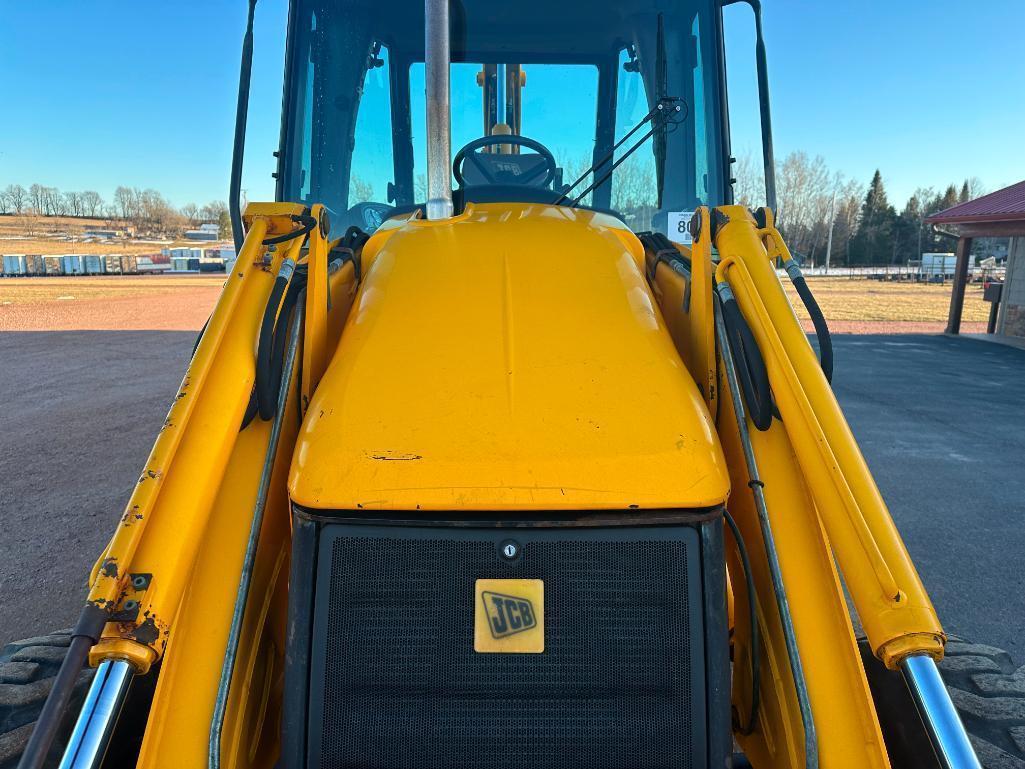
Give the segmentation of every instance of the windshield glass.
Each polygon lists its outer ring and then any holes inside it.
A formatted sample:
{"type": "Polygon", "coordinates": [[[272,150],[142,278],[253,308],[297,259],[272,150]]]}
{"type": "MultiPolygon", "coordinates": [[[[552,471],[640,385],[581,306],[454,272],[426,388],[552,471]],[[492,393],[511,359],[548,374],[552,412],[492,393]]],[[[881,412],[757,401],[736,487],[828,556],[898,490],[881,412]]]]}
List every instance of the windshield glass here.
{"type": "MultiPolygon", "coordinates": [[[[573,202],[617,213],[635,230],[666,229],[698,205],[723,203],[719,85],[712,0],[641,0],[496,3],[467,0],[452,4],[451,110],[453,155],[473,141],[455,171],[456,200],[573,202]],[[618,159],[654,128],[641,146],[613,171],[605,159],[613,148],[664,99],[677,99],[682,108],[678,124],[645,124],[614,155],[618,159]]],[[[285,121],[282,198],[328,205],[338,223],[372,229],[391,212],[423,203],[426,197],[426,113],[424,89],[424,8],[422,0],[294,0],[285,121]]]]}

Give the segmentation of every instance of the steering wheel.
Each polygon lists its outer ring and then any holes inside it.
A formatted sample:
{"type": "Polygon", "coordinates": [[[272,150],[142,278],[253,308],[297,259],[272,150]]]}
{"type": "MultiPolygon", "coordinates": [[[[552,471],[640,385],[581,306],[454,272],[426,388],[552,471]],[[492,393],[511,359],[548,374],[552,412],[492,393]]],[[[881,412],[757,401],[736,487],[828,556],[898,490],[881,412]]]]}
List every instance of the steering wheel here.
{"type": "Polygon", "coordinates": [[[488,166],[481,158],[479,150],[488,147],[505,144],[511,144],[525,147],[532,150],[543,159],[544,163],[515,178],[515,184],[525,185],[533,183],[541,174],[545,174],[539,186],[546,187],[554,180],[558,169],[556,161],[551,151],[539,142],[521,135],[510,134],[487,136],[471,141],[458,151],[453,162],[453,174],[460,188],[466,186],[462,171],[463,162],[469,159],[489,184],[496,185],[507,181],[497,179],[488,166]]]}

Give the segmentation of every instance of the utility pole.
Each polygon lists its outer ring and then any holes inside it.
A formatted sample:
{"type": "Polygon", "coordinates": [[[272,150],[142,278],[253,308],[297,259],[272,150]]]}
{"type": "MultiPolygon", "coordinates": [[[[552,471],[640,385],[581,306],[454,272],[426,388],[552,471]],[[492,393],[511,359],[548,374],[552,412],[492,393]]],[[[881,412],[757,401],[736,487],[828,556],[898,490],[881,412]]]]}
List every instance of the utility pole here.
{"type": "Polygon", "coordinates": [[[829,217],[829,227],[825,260],[825,269],[827,276],[829,272],[835,220],[835,215],[834,213],[836,197],[836,191],[834,190],[831,202],[829,217]]]}

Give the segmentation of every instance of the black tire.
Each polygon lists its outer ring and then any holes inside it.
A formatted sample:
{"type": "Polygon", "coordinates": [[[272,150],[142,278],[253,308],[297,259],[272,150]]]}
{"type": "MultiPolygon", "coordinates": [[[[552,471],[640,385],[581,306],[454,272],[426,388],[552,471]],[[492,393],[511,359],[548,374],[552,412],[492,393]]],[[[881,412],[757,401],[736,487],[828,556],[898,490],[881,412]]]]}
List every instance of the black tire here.
{"type": "MultiPolygon", "coordinates": [[[[15,769],[71,641],[70,629],[9,644],[0,651],[0,769],[15,769]]],[[[72,702],[72,712],[76,712],[85,696],[93,671],[87,668],[78,677],[72,702]]],[[[63,725],[50,759],[55,767],[72,727],[71,718],[63,725]]]]}
{"type": "Polygon", "coordinates": [[[999,648],[969,642],[952,636],[947,642],[945,657],[938,666],[953,701],[959,712],[978,756],[985,769],[1025,769],[1025,666],[1016,668],[1008,654],[999,648]]]}

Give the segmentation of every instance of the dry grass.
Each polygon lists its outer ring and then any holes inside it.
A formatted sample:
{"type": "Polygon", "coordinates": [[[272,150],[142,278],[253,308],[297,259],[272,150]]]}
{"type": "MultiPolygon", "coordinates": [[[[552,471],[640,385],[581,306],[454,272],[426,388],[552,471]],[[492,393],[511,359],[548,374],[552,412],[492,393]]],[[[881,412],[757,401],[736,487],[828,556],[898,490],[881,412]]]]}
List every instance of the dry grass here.
{"type": "Polygon", "coordinates": [[[215,243],[178,240],[172,241],[145,241],[123,238],[83,241],[86,229],[120,229],[119,225],[111,226],[107,220],[66,217],[10,216],[0,216],[0,254],[28,254],[51,255],[78,254],[123,254],[142,255],[159,253],[161,248],[183,246],[211,246],[215,243]]]}
{"type": "MultiPolygon", "coordinates": [[[[943,323],[947,320],[951,293],[951,284],[943,285],[871,281],[862,279],[828,278],[810,278],[808,283],[827,320],[834,321],[919,322],[943,323]]],[[[984,322],[988,319],[990,305],[982,300],[982,286],[972,284],[966,292],[963,314],[964,322],[984,322]]],[[[807,319],[808,315],[788,280],[783,279],[799,318],[807,319]]]]}
{"type": "Polygon", "coordinates": [[[224,282],[225,275],[185,275],[163,276],[159,275],[58,277],[38,278],[12,278],[0,280],[0,306],[49,304],[59,302],[77,302],[102,299],[115,301],[124,298],[173,292],[179,289],[191,289],[209,287],[219,288],[224,282]]]}
{"type": "MultiPolygon", "coordinates": [[[[151,275],[147,276],[94,276],[0,279],[0,330],[74,328],[199,328],[210,311],[224,281],[225,275],[151,275]]],[[[810,285],[834,333],[941,333],[945,327],[950,301],[950,286],[880,282],[839,278],[811,278],[810,285]]],[[[963,332],[984,332],[990,306],[982,300],[981,287],[970,286],[965,299],[963,332]]],[[[787,280],[783,281],[807,330],[812,330],[807,314],[787,280]]]]}

